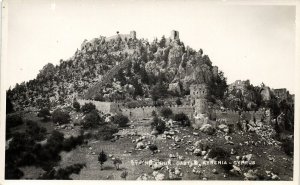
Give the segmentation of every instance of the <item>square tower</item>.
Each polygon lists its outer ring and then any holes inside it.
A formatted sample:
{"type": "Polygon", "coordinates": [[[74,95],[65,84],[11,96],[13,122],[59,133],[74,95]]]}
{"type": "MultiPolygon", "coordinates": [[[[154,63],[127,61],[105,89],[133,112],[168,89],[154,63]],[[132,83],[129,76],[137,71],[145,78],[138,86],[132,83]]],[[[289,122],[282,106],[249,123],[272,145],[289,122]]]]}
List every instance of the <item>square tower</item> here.
{"type": "Polygon", "coordinates": [[[178,40],[179,38],[179,32],[175,30],[173,30],[171,31],[171,35],[170,39],[174,40],[178,40]]]}
{"type": "Polygon", "coordinates": [[[199,98],[206,98],[208,94],[208,88],[206,84],[193,84],[195,85],[191,85],[190,88],[190,93],[191,97],[196,99],[199,98]]]}
{"type": "Polygon", "coordinates": [[[132,39],[136,39],[136,31],[130,31],[130,36],[132,39]]]}

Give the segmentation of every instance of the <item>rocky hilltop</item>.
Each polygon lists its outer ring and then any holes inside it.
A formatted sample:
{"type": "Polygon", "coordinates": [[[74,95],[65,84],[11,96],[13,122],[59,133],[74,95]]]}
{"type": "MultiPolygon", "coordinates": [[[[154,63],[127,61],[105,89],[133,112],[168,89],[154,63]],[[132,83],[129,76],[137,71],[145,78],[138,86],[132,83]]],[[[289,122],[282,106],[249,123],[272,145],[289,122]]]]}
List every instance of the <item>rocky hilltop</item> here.
{"type": "Polygon", "coordinates": [[[166,94],[158,94],[158,96],[179,96],[188,94],[190,84],[205,83],[215,85],[219,78],[225,80],[222,73],[218,72],[218,68],[214,66],[207,55],[203,54],[203,50],[196,51],[180,42],[178,31],[172,31],[169,38],[163,36],[160,40],[156,39],[151,42],[144,39],[138,39],[135,32],[133,31],[129,34],[119,34],[107,38],[102,36],[93,39],[89,41],[85,40],[77,50],[73,56],[67,60],[61,60],[59,65],[54,65],[50,63],[44,66],[36,78],[25,83],[17,84],[15,88],[8,91],[8,96],[16,106],[15,107],[21,110],[30,107],[41,107],[49,103],[54,106],[58,104],[63,104],[77,97],[81,97],[103,101],[121,101],[126,102],[138,99],[151,97],[151,92],[155,91],[155,87],[159,88],[161,92],[166,94]]]}

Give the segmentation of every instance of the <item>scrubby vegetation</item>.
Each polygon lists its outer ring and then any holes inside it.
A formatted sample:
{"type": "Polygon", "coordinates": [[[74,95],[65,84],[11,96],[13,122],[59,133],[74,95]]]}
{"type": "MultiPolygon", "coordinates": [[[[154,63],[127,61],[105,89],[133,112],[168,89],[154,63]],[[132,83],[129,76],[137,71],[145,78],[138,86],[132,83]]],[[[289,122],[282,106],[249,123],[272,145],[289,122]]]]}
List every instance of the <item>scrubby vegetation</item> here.
{"type": "Polygon", "coordinates": [[[130,121],[129,120],[126,116],[119,114],[118,114],[114,116],[113,119],[113,123],[118,125],[120,127],[124,127],[129,126],[126,124],[130,121]]]}
{"type": "Polygon", "coordinates": [[[178,113],[180,114],[175,114],[174,117],[174,121],[178,121],[181,126],[190,126],[190,124],[191,124],[189,119],[187,115],[183,113],[178,113]]]}
{"type": "Polygon", "coordinates": [[[94,128],[102,124],[104,124],[104,120],[99,116],[98,112],[95,109],[91,111],[86,114],[83,119],[81,124],[82,124],[84,128],[94,128]]]}
{"type": "Polygon", "coordinates": [[[160,112],[161,116],[163,116],[165,118],[170,118],[173,114],[172,110],[170,108],[164,107],[163,107],[160,112]]]}
{"type": "Polygon", "coordinates": [[[61,109],[55,109],[57,110],[53,111],[52,115],[52,119],[54,123],[62,124],[66,124],[70,122],[70,117],[69,113],[61,109]]]}
{"type": "Polygon", "coordinates": [[[157,117],[154,117],[152,122],[151,125],[153,128],[157,130],[159,134],[163,133],[166,129],[166,123],[161,119],[157,117]]]}

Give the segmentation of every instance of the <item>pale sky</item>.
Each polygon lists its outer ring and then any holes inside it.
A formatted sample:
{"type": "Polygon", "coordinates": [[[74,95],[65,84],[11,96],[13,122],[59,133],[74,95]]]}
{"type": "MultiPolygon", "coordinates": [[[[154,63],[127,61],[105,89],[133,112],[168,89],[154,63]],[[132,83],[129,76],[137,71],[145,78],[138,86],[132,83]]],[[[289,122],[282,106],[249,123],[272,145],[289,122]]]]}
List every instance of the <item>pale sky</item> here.
{"type": "Polygon", "coordinates": [[[59,59],[69,59],[80,46],[84,39],[91,39],[101,36],[112,36],[118,31],[122,33],[129,33],[131,29],[137,31],[137,38],[145,38],[151,41],[156,37],[160,39],[162,35],[169,37],[171,30],[178,30],[181,41],[198,51],[201,47],[215,65],[225,73],[229,84],[238,79],[244,80],[249,79],[253,85],[258,85],[262,82],[273,88],[287,88],[291,93],[295,92],[295,11],[295,6],[247,5],[227,5],[202,3],[194,1],[121,1],[95,1],[79,0],[75,1],[63,0],[56,1],[52,0],[22,0],[10,0],[8,6],[8,48],[6,70],[6,87],[13,86],[17,83],[35,78],[39,71],[47,63],[59,64],[59,59]]]}

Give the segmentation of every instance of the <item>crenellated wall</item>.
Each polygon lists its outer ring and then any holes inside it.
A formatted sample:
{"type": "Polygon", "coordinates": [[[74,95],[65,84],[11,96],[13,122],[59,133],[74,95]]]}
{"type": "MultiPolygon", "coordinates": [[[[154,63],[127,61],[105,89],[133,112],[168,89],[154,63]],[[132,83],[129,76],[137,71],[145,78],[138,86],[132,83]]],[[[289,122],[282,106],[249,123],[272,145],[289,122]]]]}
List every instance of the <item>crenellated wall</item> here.
{"type": "MultiPolygon", "coordinates": [[[[128,108],[122,109],[122,114],[126,116],[131,120],[141,120],[145,118],[151,118],[152,116],[152,112],[154,111],[158,114],[163,107],[147,106],[144,107],[130,108],[128,108]]],[[[184,113],[190,118],[194,117],[193,116],[194,111],[194,107],[186,105],[181,105],[183,106],[168,106],[168,108],[170,108],[174,114],[183,113],[184,113]]]]}
{"type": "Polygon", "coordinates": [[[102,102],[98,101],[90,100],[77,99],[78,103],[82,106],[87,103],[93,103],[96,107],[96,109],[106,114],[110,113],[114,114],[117,113],[121,113],[121,108],[120,110],[119,105],[113,102],[102,102]]]}

